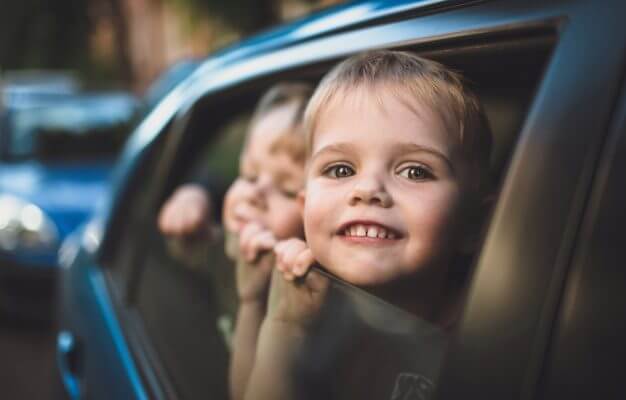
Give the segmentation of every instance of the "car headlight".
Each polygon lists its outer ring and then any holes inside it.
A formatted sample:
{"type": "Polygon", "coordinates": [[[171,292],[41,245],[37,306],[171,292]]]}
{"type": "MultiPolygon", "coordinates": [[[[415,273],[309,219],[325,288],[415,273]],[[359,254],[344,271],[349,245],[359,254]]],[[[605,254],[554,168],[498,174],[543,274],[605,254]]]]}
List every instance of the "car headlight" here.
{"type": "Polygon", "coordinates": [[[58,233],[54,224],[50,219],[38,206],[11,195],[0,195],[0,250],[9,251],[14,251],[20,249],[41,251],[53,249],[56,245],[58,240],[58,233]]]}

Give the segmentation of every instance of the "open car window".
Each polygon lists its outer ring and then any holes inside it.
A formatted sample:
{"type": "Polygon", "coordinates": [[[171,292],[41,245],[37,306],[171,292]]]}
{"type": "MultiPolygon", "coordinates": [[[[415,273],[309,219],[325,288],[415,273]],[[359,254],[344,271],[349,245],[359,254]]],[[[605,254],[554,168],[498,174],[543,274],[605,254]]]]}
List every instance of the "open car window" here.
{"type": "MultiPolygon", "coordinates": [[[[142,223],[141,246],[130,244],[131,256],[127,256],[129,271],[127,306],[130,323],[138,341],[135,351],[143,355],[147,370],[154,371],[165,393],[175,393],[182,398],[228,398],[227,370],[237,305],[233,263],[224,253],[225,239],[221,219],[221,210],[224,193],[238,173],[238,160],[250,115],[250,108],[245,106],[216,116],[215,111],[204,107],[199,121],[192,116],[184,125],[185,135],[194,134],[192,143],[183,138],[178,143],[189,156],[172,164],[168,174],[173,177],[168,184],[163,199],[142,223]],[[165,200],[181,186],[190,184],[202,187],[210,198],[211,204],[204,231],[196,237],[181,239],[164,235],[158,228],[158,211],[165,200]]],[[[177,133],[175,122],[169,134],[177,133]]]]}

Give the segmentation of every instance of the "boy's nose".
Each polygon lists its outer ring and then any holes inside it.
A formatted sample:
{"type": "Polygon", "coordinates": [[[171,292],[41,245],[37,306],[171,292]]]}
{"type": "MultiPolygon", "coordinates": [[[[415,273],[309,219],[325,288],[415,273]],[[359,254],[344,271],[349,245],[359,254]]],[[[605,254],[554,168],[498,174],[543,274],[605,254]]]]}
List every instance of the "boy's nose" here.
{"type": "Polygon", "coordinates": [[[269,183],[260,177],[256,182],[253,183],[250,191],[247,197],[248,203],[258,208],[263,209],[266,207],[266,195],[269,188],[269,183]]]}
{"type": "Polygon", "coordinates": [[[377,205],[386,208],[390,207],[393,203],[390,195],[386,190],[382,183],[375,179],[365,179],[356,183],[351,194],[349,201],[349,205],[356,205],[360,203],[364,203],[370,205],[377,205]]]}

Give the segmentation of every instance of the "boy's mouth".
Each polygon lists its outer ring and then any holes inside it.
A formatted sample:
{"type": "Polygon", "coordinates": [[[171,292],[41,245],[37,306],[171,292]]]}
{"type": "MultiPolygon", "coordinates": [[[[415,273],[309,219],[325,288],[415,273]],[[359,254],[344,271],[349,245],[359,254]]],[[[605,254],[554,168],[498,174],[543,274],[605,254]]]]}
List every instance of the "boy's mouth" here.
{"type": "Polygon", "coordinates": [[[338,234],[345,237],[350,238],[386,239],[391,240],[400,239],[402,235],[392,228],[368,221],[354,221],[342,225],[338,230],[338,234]]]}

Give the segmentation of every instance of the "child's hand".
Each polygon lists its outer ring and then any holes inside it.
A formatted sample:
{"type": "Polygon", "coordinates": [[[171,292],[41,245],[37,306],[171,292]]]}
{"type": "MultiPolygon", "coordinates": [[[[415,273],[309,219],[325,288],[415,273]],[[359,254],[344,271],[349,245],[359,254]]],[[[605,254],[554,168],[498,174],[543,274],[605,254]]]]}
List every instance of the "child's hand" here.
{"type": "Polygon", "coordinates": [[[272,250],[277,241],[271,231],[266,229],[257,223],[248,223],[242,228],[239,239],[239,259],[236,272],[237,288],[239,297],[242,302],[251,301],[265,301],[270,279],[272,269],[275,263],[275,257],[272,250]]]}
{"type": "Polygon", "coordinates": [[[310,250],[304,241],[297,239],[290,239],[277,244],[274,249],[277,256],[276,269],[272,277],[268,310],[268,316],[276,321],[287,322],[303,327],[313,321],[323,303],[329,283],[328,278],[315,271],[309,271],[315,261],[310,250]]]}
{"type": "Polygon", "coordinates": [[[202,235],[210,232],[209,228],[210,210],[210,196],[206,190],[197,184],[186,184],[179,187],[168,199],[161,208],[158,218],[158,225],[161,232],[166,235],[179,238],[183,238],[198,235],[202,235]]]}
{"type": "Polygon", "coordinates": [[[240,252],[240,256],[243,257],[246,262],[253,263],[263,252],[271,252],[278,241],[276,239],[272,232],[267,229],[260,224],[255,222],[250,222],[243,227],[240,233],[240,240],[239,244],[240,252]]]}

